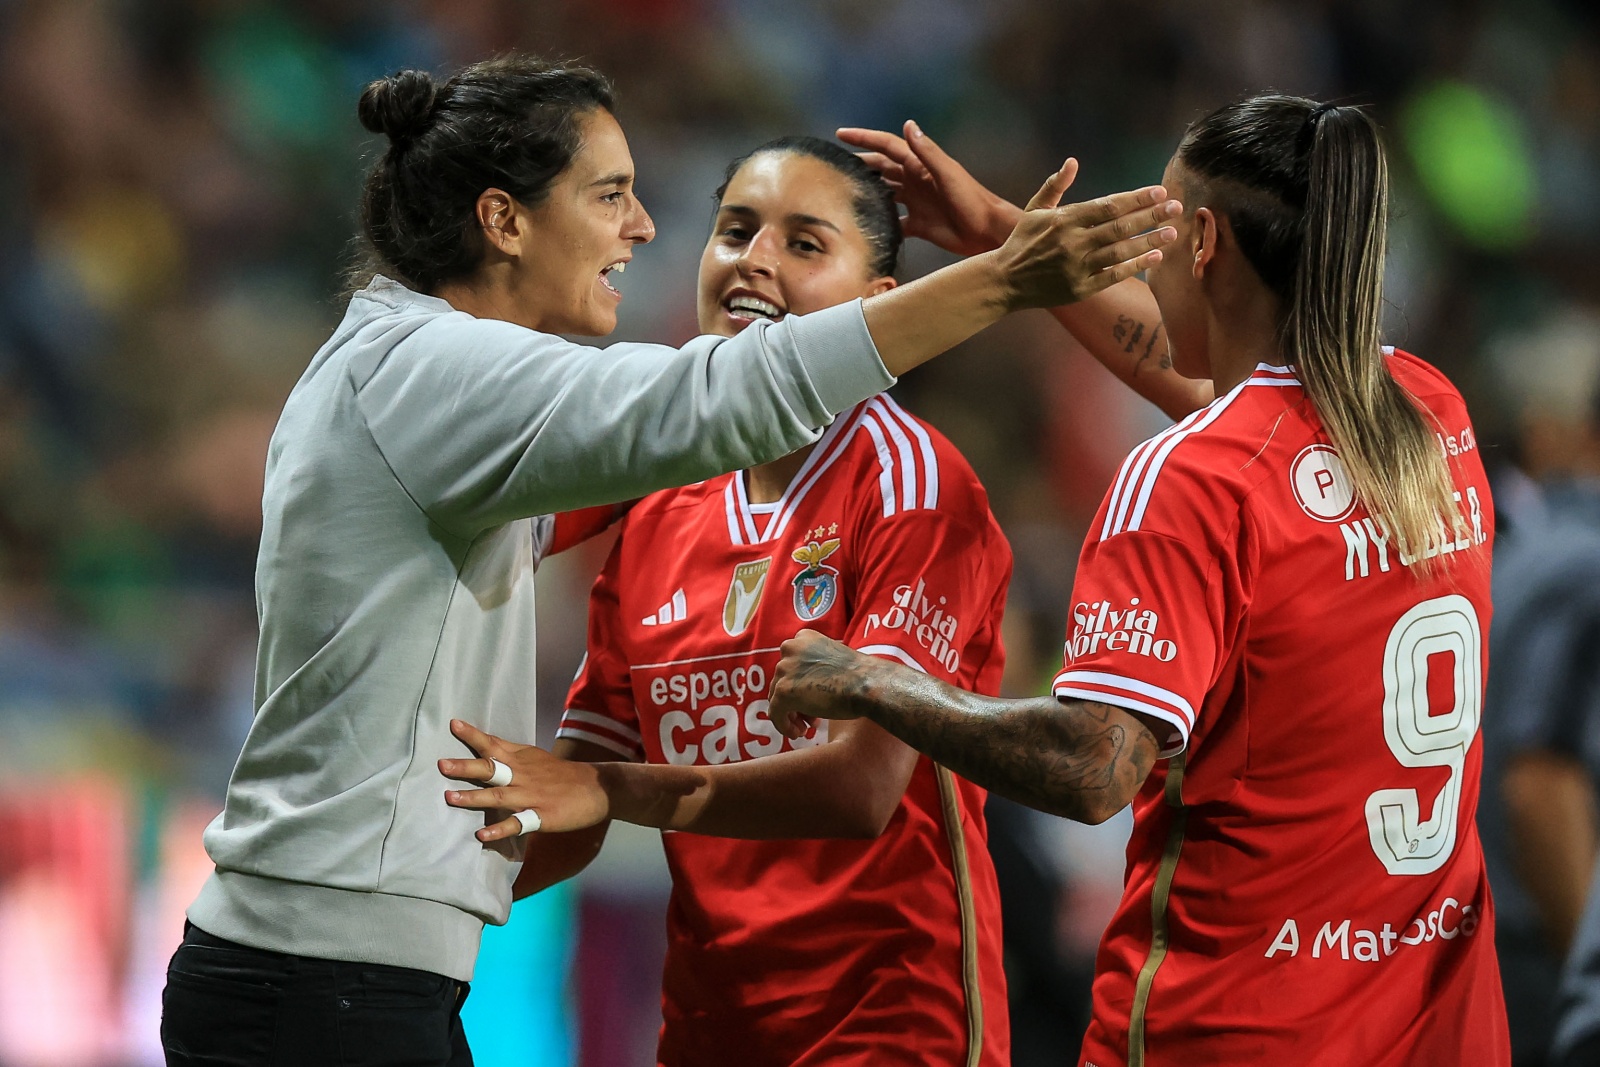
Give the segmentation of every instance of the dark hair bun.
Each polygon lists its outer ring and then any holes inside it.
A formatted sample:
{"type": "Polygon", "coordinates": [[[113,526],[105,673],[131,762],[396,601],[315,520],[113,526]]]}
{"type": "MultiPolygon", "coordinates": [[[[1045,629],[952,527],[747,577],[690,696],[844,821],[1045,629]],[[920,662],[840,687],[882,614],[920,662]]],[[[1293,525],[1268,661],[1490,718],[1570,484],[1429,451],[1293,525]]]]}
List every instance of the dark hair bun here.
{"type": "Polygon", "coordinates": [[[358,106],[358,114],[362,125],[372,132],[385,134],[395,143],[408,142],[425,132],[431,124],[433,109],[438,88],[431,75],[424,71],[405,70],[370,83],[362,93],[358,106]]]}
{"type": "Polygon", "coordinates": [[[511,55],[471,65],[438,84],[424,71],[406,70],[366,86],[357,109],[363,126],[391,139],[368,173],[361,203],[362,233],[376,255],[382,272],[419,291],[432,294],[444,282],[469,275],[481,265],[487,245],[474,214],[474,204],[484,188],[500,188],[529,208],[541,202],[581,149],[584,118],[597,109],[612,110],[612,95],[608,81],[594,69],[555,64],[530,56],[511,55]]]}

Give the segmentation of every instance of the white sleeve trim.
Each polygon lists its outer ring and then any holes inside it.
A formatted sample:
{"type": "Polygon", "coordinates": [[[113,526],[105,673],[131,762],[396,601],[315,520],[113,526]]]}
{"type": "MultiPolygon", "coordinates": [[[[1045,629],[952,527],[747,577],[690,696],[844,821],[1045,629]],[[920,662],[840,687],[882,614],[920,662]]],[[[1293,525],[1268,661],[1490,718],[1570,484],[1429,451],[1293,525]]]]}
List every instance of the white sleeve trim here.
{"type": "Polygon", "coordinates": [[[885,644],[879,644],[860,647],[856,650],[863,654],[895,659],[925,674],[930,673],[917,660],[908,653],[896,646],[885,644]]]}
{"type": "Polygon", "coordinates": [[[1057,698],[1068,697],[1104,703],[1140,712],[1165,722],[1173,727],[1173,734],[1163,740],[1157,758],[1169,758],[1182,752],[1187,746],[1193,723],[1193,710],[1189,702],[1177,694],[1135,679],[1094,671],[1064,671],[1054,680],[1053,693],[1057,698]]]}
{"type": "Polygon", "coordinates": [[[1117,687],[1139,695],[1166,702],[1184,713],[1191,728],[1197,716],[1191,703],[1178,693],[1140,680],[1106,672],[1083,670],[1067,670],[1057,676],[1056,684],[1063,682],[1079,682],[1117,687]]]}
{"type": "Polygon", "coordinates": [[[617,740],[586,729],[564,725],[557,729],[556,737],[592,743],[630,760],[637,759],[641,754],[639,748],[631,748],[617,740]]]}
{"type": "Polygon", "coordinates": [[[624,723],[609,717],[578,709],[567,709],[563,712],[562,721],[563,727],[569,722],[583,723],[612,730],[626,739],[637,743],[643,741],[640,732],[624,723]]]}

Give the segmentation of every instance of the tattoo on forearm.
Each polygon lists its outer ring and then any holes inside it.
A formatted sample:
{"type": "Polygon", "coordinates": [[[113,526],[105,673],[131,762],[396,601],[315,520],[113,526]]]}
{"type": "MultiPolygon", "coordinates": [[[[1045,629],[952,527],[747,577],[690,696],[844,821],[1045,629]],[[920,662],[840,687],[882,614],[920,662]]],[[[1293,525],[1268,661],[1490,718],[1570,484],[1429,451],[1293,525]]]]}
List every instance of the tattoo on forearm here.
{"type": "Polygon", "coordinates": [[[874,720],[891,733],[966,778],[1008,798],[1051,813],[1087,821],[1100,821],[1119,809],[1138,790],[1154,764],[1159,748],[1149,729],[1122,711],[1102,703],[1046,698],[1007,700],[971,694],[910,671],[884,665],[882,684],[849,683],[874,720]]]}
{"type": "MultiPolygon", "coordinates": [[[[1150,358],[1161,335],[1164,323],[1158,322],[1155,328],[1152,332],[1143,352],[1139,359],[1139,364],[1142,365],[1150,358]]],[[[1164,370],[1172,367],[1169,345],[1163,344],[1157,366],[1164,370]]]]}
{"type": "MultiPolygon", "coordinates": [[[[801,661],[795,673],[795,684],[829,704],[851,709],[866,696],[868,680],[862,668],[863,657],[848,646],[837,642],[828,641],[818,643],[809,649],[807,658],[801,661]]],[[[871,665],[881,661],[866,659],[865,664],[871,665]]]]}
{"type": "Polygon", "coordinates": [[[1119,315],[1113,328],[1113,336],[1117,343],[1122,344],[1124,353],[1131,353],[1143,336],[1146,328],[1144,323],[1125,315],[1119,315]]]}
{"type": "MultiPolygon", "coordinates": [[[[1126,315],[1119,315],[1112,329],[1112,337],[1125,354],[1133,354],[1137,348],[1142,348],[1133,363],[1133,374],[1139,373],[1155,353],[1163,331],[1164,323],[1158,321],[1152,330],[1145,323],[1126,315]]],[[[1162,369],[1171,369],[1170,348],[1162,342],[1156,365],[1162,369]]]]}

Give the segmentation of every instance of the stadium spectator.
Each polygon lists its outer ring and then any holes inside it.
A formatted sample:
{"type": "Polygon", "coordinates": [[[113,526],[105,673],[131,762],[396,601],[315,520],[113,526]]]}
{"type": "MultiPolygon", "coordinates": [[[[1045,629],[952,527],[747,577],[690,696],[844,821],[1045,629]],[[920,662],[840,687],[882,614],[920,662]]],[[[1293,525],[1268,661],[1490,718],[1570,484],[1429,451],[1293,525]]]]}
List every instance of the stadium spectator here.
{"type": "Polygon", "coordinates": [[[1547,1062],[1552,1067],[1590,1067],[1600,1061],[1600,894],[1591,891],[1598,880],[1591,873],[1590,893],[1576,932],[1574,943],[1565,963],[1554,1012],[1555,1022],[1550,1037],[1549,1057],[1539,1062],[1547,1062]]]}
{"type": "Polygon", "coordinates": [[[1520,404],[1520,469],[1505,470],[1496,493],[1505,522],[1495,550],[1495,610],[1485,711],[1485,790],[1480,819],[1496,904],[1496,934],[1516,1067],[1544,1065],[1558,1018],[1557,989],[1564,959],[1570,958],[1559,1033],[1570,1048],[1578,1031],[1594,1030],[1600,995],[1592,988],[1600,955],[1592,919],[1580,921],[1600,846],[1600,477],[1600,323],[1572,311],[1504,345],[1500,360],[1508,388],[1520,404]],[[1573,945],[1581,928],[1588,940],[1573,945]]]}

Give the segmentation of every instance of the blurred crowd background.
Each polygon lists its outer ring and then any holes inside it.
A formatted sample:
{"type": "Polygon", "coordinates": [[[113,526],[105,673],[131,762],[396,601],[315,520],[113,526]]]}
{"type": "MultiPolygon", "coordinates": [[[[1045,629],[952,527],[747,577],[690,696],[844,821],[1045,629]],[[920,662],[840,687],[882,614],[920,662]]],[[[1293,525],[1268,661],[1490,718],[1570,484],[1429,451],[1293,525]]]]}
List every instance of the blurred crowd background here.
{"type": "MultiPolygon", "coordinates": [[[[367,80],[406,66],[441,72],[513,48],[590,61],[615,79],[644,199],[660,230],[625,278],[620,337],[680,342],[694,333],[693,268],[724,163],[772,135],[917,120],[994,189],[1023,200],[1068,153],[1083,160],[1076,199],[1154,181],[1188,121],[1243,93],[1271,88],[1372,105],[1388,132],[1396,191],[1388,283],[1390,340],[1441,366],[1468,395],[1508,530],[1553,487],[1600,477],[1594,399],[1600,364],[1600,8],[1582,0],[609,0],[0,0],[0,1063],[10,1067],[153,1064],[161,972],[207,862],[198,845],[251,717],[255,630],[252,579],[266,443],[285,395],[340,315],[359,181],[378,144],[357,125],[354,100],[367,80]]],[[[1007,625],[1012,693],[1040,692],[1055,667],[1082,530],[1127,448],[1162,425],[1041,315],[1015,317],[899,386],[904,402],[947,432],[982,476],[1018,559],[1007,625]]],[[[653,1048],[665,878],[653,835],[614,832],[605,858],[577,884],[519,905],[510,927],[491,933],[468,1016],[480,1064],[644,1065],[653,1048]]],[[[1093,947],[1119,889],[1124,821],[1094,831],[997,804],[991,812],[1004,885],[1018,1066],[1061,1061],[1083,1024],[1093,947]]],[[[548,562],[540,580],[540,701],[549,730],[582,647],[586,590],[601,558],[593,545],[548,562]]],[[[1581,908],[1552,923],[1535,884],[1509,921],[1530,948],[1535,981],[1550,982],[1581,908]]],[[[1594,856],[1593,777],[1581,726],[1547,745],[1590,790],[1582,873],[1594,856]]],[[[910,246],[904,277],[944,262],[936,251],[910,246]]],[[[1509,857],[1495,883],[1531,878],[1526,857],[1509,857]]],[[[1493,766],[1485,786],[1486,820],[1501,808],[1493,766]]]]}

